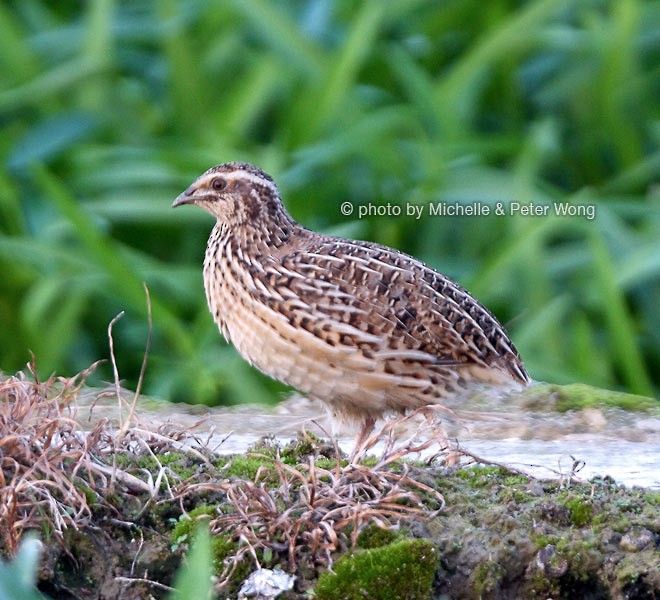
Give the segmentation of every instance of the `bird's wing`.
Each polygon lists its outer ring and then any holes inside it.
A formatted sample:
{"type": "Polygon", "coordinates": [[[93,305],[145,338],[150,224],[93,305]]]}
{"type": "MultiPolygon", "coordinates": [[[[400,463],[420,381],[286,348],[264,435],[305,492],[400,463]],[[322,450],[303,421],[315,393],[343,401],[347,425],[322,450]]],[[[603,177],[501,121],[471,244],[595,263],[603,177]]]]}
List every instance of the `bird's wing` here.
{"type": "Polygon", "coordinates": [[[332,238],[319,238],[299,248],[266,261],[264,265],[263,282],[269,289],[262,300],[282,314],[287,315],[292,325],[309,331],[332,346],[343,346],[358,349],[368,358],[392,359],[439,365],[475,365],[487,368],[495,367],[521,382],[527,382],[528,378],[516,349],[496,319],[463,289],[416,259],[379,245],[332,238]]]}

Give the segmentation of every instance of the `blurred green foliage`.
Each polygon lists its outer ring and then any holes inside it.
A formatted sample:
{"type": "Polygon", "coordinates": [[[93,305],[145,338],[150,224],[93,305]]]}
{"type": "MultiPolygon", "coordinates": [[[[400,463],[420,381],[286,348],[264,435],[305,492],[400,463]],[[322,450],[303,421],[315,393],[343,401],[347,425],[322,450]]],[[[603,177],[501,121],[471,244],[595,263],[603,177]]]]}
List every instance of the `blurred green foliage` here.
{"type": "Polygon", "coordinates": [[[186,561],[176,574],[175,589],[169,596],[169,600],[187,600],[191,599],[210,600],[214,597],[212,579],[213,572],[212,553],[212,542],[208,529],[206,525],[200,526],[196,534],[186,561]]]}
{"type": "Polygon", "coordinates": [[[0,560],[0,600],[47,600],[47,597],[38,592],[36,585],[39,563],[39,559],[42,543],[32,535],[28,535],[22,541],[14,559],[8,562],[0,560]]]}
{"type": "Polygon", "coordinates": [[[34,351],[41,372],[71,373],[108,354],[106,324],[122,309],[127,313],[114,332],[121,375],[135,386],[147,330],[143,280],[153,296],[154,336],[145,391],[165,398],[208,403],[277,400],[280,388],[255,372],[221,341],[204,304],[200,264],[211,222],[201,210],[170,210],[170,201],[206,167],[229,160],[251,160],[276,177],[292,215],[310,228],[389,244],[417,256],[465,285],[507,325],[534,378],[561,383],[578,381],[650,395],[660,383],[660,107],[660,4],[641,0],[530,1],[314,0],[104,0],[74,1],[14,0],[0,6],[0,369],[19,369],[34,351]],[[598,205],[596,219],[560,217],[410,218],[379,217],[359,220],[342,216],[338,208],[345,199],[357,205],[445,202],[572,202],[598,205]]]}

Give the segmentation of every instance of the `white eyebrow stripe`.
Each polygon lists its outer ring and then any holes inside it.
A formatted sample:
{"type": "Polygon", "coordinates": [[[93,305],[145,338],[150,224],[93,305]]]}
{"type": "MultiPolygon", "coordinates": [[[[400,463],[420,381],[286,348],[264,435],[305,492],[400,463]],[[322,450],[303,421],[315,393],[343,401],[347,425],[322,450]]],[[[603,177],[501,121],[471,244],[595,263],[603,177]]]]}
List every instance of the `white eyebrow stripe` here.
{"type": "Polygon", "coordinates": [[[239,169],[228,172],[215,172],[209,173],[201,179],[201,183],[206,184],[210,184],[212,180],[218,177],[223,177],[227,179],[239,179],[246,180],[252,183],[265,186],[267,187],[276,194],[280,193],[275,183],[266,179],[239,169]]]}

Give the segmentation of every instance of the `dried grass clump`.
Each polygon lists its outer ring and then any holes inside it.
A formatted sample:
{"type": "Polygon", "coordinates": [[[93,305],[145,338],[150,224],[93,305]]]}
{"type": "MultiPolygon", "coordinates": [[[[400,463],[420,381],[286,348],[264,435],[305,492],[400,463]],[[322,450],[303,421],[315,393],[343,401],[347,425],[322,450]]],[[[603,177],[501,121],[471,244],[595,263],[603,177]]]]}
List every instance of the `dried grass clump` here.
{"type": "MultiPolygon", "coordinates": [[[[165,425],[152,429],[141,425],[132,408],[128,406],[128,416],[118,427],[103,418],[88,432],[81,422],[77,399],[95,365],[71,378],[52,377],[42,382],[37,378],[35,364],[31,363],[26,371],[0,380],[0,551],[13,556],[24,532],[31,529],[50,532],[60,540],[66,528],[78,529],[90,524],[92,516],[90,502],[119,513],[106,499],[110,492],[118,503],[129,494],[133,500],[138,496],[147,505],[165,489],[174,497],[167,477],[172,475],[156,458],[157,454],[171,450],[190,452],[203,461],[208,461],[200,452],[185,445],[181,440],[189,434],[165,425]],[[122,452],[129,452],[133,456],[148,454],[155,459],[160,468],[155,476],[145,470],[133,469],[134,474],[118,467],[116,456],[122,452]]],[[[119,404],[125,404],[123,397],[118,396],[119,404]]],[[[100,396],[115,392],[103,391],[100,396]]]]}
{"type": "Polygon", "coordinates": [[[13,555],[24,530],[48,525],[53,532],[60,535],[68,527],[78,527],[88,521],[91,513],[84,490],[86,486],[95,487],[100,476],[94,469],[89,456],[90,447],[98,445],[103,434],[102,424],[86,435],[82,435],[77,421],[74,400],[89,370],[70,378],[52,377],[42,383],[36,378],[34,364],[28,367],[33,380],[20,373],[0,382],[0,547],[13,555]]]}
{"type": "Polygon", "coordinates": [[[227,560],[219,585],[227,584],[236,568],[247,556],[251,556],[259,569],[258,551],[268,550],[288,559],[289,571],[296,572],[301,563],[326,568],[332,567],[333,554],[354,547],[361,531],[370,523],[383,528],[397,528],[401,523],[433,517],[444,505],[444,499],[438,491],[416,479],[410,464],[402,459],[415,457],[435,445],[444,445],[445,440],[440,431],[429,423],[422,425],[412,437],[404,441],[398,440],[393,432],[413,415],[387,422],[366,441],[349,465],[342,458],[337,448],[334,466],[327,466],[328,460],[318,462],[313,454],[307,457],[307,462],[293,466],[281,460],[279,451],[273,463],[276,475],[270,469],[260,469],[253,480],[234,480],[219,482],[214,488],[225,492],[232,512],[219,515],[210,522],[211,532],[229,536],[237,542],[237,552],[227,560]],[[385,445],[376,462],[368,454],[384,439],[385,445]]]}
{"type": "Polygon", "coordinates": [[[70,378],[52,376],[42,383],[39,379],[34,359],[27,365],[27,371],[0,380],[0,552],[14,555],[23,533],[30,529],[48,530],[60,540],[68,527],[78,529],[89,524],[92,516],[90,501],[119,513],[107,500],[109,493],[118,500],[127,495],[146,495],[139,517],[164,487],[172,498],[176,497],[168,478],[172,473],[157,459],[157,454],[169,451],[187,452],[208,465],[210,460],[202,453],[185,442],[192,437],[190,431],[167,424],[156,427],[141,424],[135,410],[144,378],[151,338],[151,304],[149,290],[145,285],[148,319],[148,336],[137,388],[130,403],[121,388],[115,356],[112,332],[114,324],[123,316],[123,311],[108,324],[108,337],[114,380],[113,391],[103,390],[97,393],[97,397],[116,395],[119,411],[119,424],[113,424],[107,419],[102,419],[89,431],[80,423],[77,399],[88,377],[102,361],[96,362],[87,369],[70,378]],[[148,454],[159,467],[155,478],[149,470],[137,469],[137,476],[117,467],[117,457],[121,452],[135,456],[148,454]]]}

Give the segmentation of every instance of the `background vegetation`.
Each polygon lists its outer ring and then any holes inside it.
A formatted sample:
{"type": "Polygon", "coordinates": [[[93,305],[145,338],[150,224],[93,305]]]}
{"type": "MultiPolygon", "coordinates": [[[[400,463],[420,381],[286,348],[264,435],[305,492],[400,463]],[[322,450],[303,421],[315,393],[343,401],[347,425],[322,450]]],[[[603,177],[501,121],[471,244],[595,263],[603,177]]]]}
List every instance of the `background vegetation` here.
{"type": "Polygon", "coordinates": [[[637,0],[530,1],[494,0],[400,1],[136,0],[90,0],[84,3],[13,0],[0,5],[0,369],[21,369],[33,350],[42,373],[72,373],[107,355],[106,324],[122,309],[127,314],[114,330],[122,376],[135,385],[147,331],[143,280],[153,296],[154,336],[145,391],[161,397],[194,402],[274,401],[279,389],[252,370],[221,339],[205,309],[200,266],[211,221],[200,210],[170,210],[171,200],[203,170],[216,163],[237,159],[253,161],[277,177],[292,215],[311,228],[390,244],[415,255],[464,284],[506,323],[534,378],[559,382],[579,381],[651,395],[660,385],[660,150],[660,3],[637,0]],[[562,201],[597,204],[597,219],[561,218],[345,218],[338,209],[344,199],[354,203],[562,201]]]}

